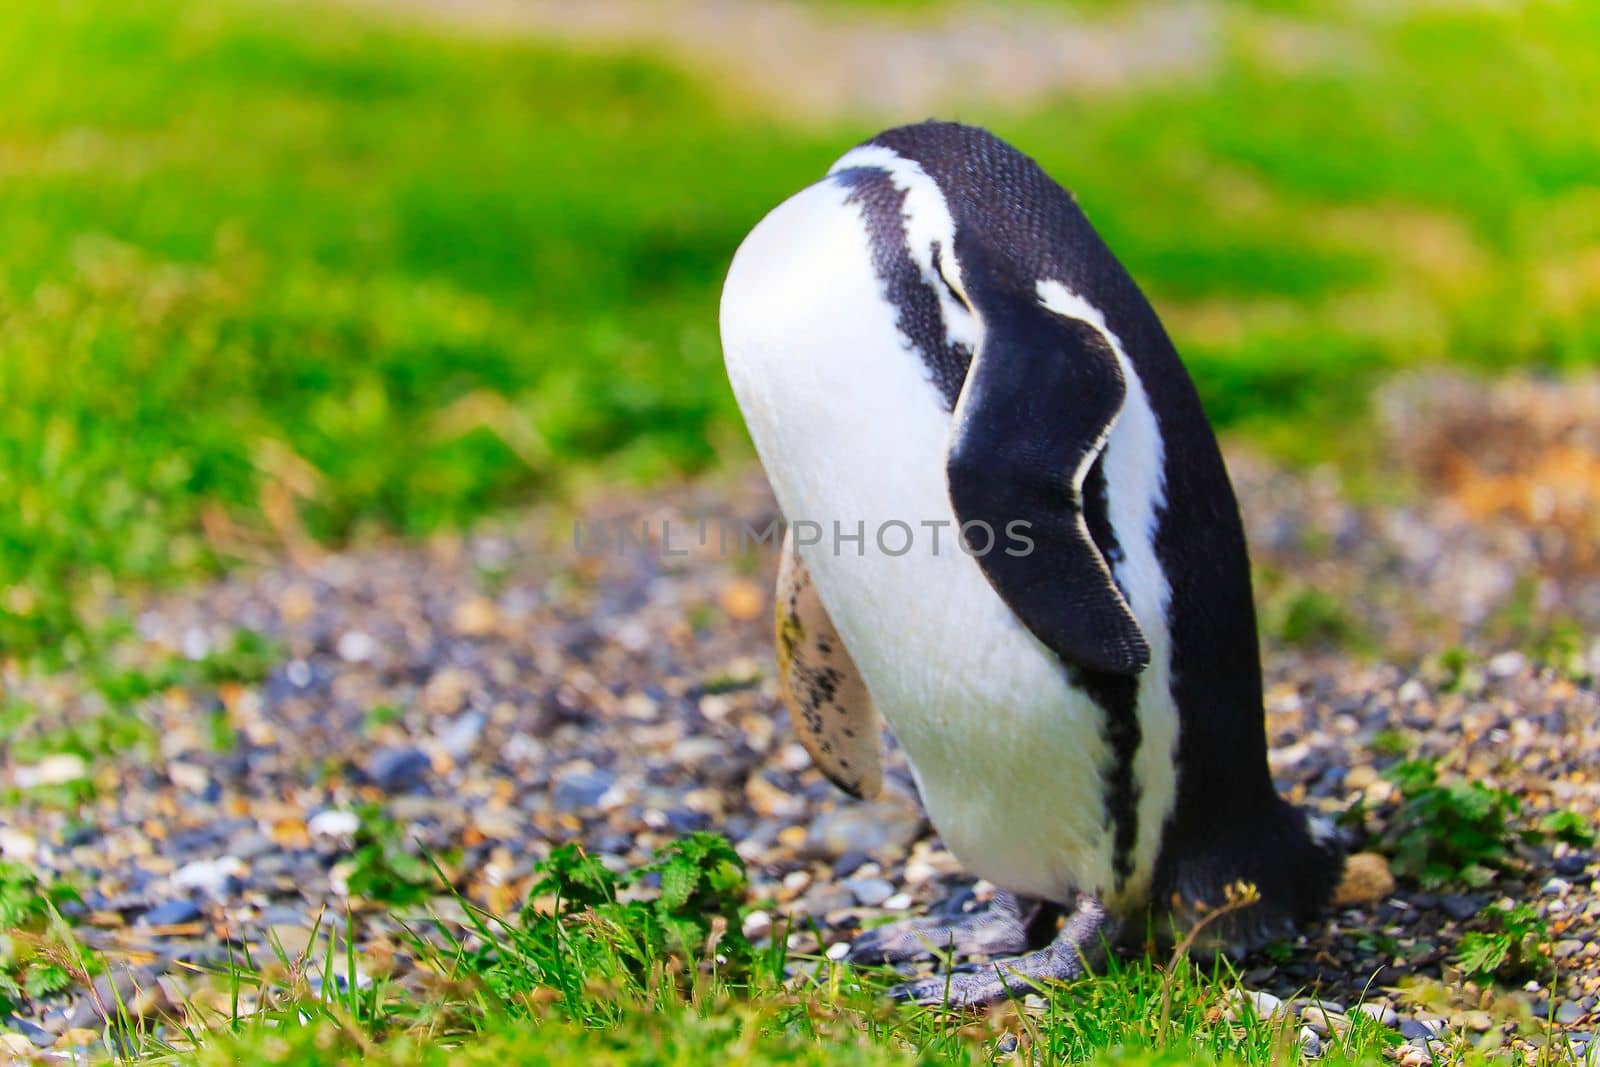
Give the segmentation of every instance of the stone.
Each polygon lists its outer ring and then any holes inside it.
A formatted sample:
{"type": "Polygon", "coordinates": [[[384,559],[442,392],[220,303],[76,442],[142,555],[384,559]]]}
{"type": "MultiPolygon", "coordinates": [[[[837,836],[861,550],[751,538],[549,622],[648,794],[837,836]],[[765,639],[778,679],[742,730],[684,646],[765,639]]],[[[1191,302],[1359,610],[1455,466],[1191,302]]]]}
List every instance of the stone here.
{"type": "Polygon", "coordinates": [[[557,783],[553,797],[555,808],[565,810],[595,808],[615,783],[615,777],[607,771],[593,771],[569,773],[557,783]]]}
{"type": "Polygon", "coordinates": [[[1395,880],[1383,855],[1372,852],[1361,852],[1349,856],[1346,860],[1343,876],[1335,892],[1332,903],[1335,908],[1348,908],[1376,903],[1385,899],[1395,890],[1395,880]]]}
{"type": "Polygon", "coordinates": [[[176,899],[160,903],[148,910],[138,919],[136,925],[161,927],[185,924],[199,921],[203,916],[202,909],[190,899],[176,899]]]}
{"type": "Polygon", "coordinates": [[[864,906],[877,907],[894,894],[894,886],[883,878],[857,878],[846,880],[843,884],[855,898],[856,902],[864,906]]]}
{"type": "Polygon", "coordinates": [[[1468,921],[1477,916],[1482,909],[1483,905],[1481,901],[1475,898],[1460,894],[1446,894],[1440,897],[1440,907],[1450,918],[1458,922],[1468,921]]]}
{"type": "Polygon", "coordinates": [[[307,829],[312,836],[342,837],[353,835],[359,828],[359,818],[352,812],[328,809],[315,814],[307,823],[307,829]]]}
{"type": "Polygon", "coordinates": [[[1299,1036],[1300,1054],[1306,1058],[1319,1058],[1323,1053],[1323,1043],[1318,1034],[1310,1026],[1305,1026],[1300,1029],[1299,1036]]]}
{"type": "Polygon", "coordinates": [[[62,753],[48,756],[34,764],[23,764],[16,766],[13,772],[13,783],[21,790],[67,784],[87,778],[89,774],[89,765],[81,756],[71,753],[62,753]]]}
{"type": "Polygon", "coordinates": [[[905,855],[922,831],[922,814],[909,799],[897,794],[886,794],[881,799],[871,802],[842,804],[813,821],[806,846],[814,855],[831,858],[855,852],[883,859],[897,859],[905,855]]]}
{"type": "Polygon", "coordinates": [[[415,747],[384,747],[374,752],[366,766],[367,774],[378,787],[388,793],[408,792],[426,786],[432,774],[432,764],[427,755],[415,747]]]}
{"type": "Polygon", "coordinates": [[[1399,1021],[1398,1012],[1391,1006],[1382,1002],[1366,1002],[1355,1006],[1353,1010],[1374,1019],[1381,1025],[1392,1029],[1398,1025],[1399,1021]]]}
{"type": "Polygon", "coordinates": [[[221,857],[193,861],[178,869],[172,876],[173,884],[181,888],[200,891],[217,898],[228,896],[239,888],[241,878],[249,870],[236,856],[226,855],[221,857]]]}

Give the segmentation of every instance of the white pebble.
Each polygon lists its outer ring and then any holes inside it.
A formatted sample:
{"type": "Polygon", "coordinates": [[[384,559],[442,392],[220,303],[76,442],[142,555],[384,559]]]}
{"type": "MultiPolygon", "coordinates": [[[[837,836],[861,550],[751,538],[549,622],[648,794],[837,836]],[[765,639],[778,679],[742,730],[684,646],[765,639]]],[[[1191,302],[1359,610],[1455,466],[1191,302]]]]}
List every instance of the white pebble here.
{"type": "Polygon", "coordinates": [[[826,951],[826,955],[830,960],[837,961],[841,960],[848,954],[850,947],[849,942],[841,941],[830,945],[826,951]]]}
{"type": "Polygon", "coordinates": [[[0,856],[16,861],[27,862],[32,860],[38,852],[38,843],[32,835],[22,831],[0,826],[0,856]]]}
{"type": "Polygon", "coordinates": [[[177,870],[172,876],[171,881],[177,887],[204,892],[214,897],[225,897],[233,887],[234,881],[247,873],[247,868],[241,860],[233,856],[224,856],[218,858],[192,861],[177,870]]]}
{"type": "Polygon", "coordinates": [[[893,895],[883,901],[882,906],[885,910],[896,911],[903,911],[909,909],[913,902],[909,893],[901,892],[893,895]]]}
{"type": "Polygon", "coordinates": [[[307,822],[307,829],[314,836],[339,837],[353,835],[359,827],[359,818],[352,812],[329,809],[318,813],[307,822]]]}
{"type": "Polygon", "coordinates": [[[344,661],[352,663],[362,663],[372,659],[377,649],[376,641],[367,633],[357,630],[351,630],[341,635],[337,643],[337,653],[344,661]]]}
{"type": "Polygon", "coordinates": [[[14,781],[17,788],[26,789],[44,786],[60,785],[87,778],[89,771],[88,765],[82,757],[71,753],[62,753],[49,756],[35,764],[17,766],[14,771],[14,781]]]}

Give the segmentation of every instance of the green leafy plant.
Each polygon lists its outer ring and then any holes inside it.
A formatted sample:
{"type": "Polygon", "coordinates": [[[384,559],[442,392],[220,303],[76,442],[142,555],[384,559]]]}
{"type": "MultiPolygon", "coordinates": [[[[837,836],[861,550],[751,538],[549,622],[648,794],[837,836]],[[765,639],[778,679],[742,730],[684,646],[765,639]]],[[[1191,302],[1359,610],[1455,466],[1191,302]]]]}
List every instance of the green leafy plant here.
{"type": "Polygon", "coordinates": [[[368,804],[357,808],[359,824],[354,836],[347,884],[352,894],[393,907],[413,906],[447,888],[437,873],[437,869],[426,860],[408,849],[405,837],[399,824],[376,804],[368,804]]]}
{"type": "Polygon", "coordinates": [[[1529,904],[1496,907],[1486,914],[1493,928],[1485,931],[1468,931],[1458,942],[1456,961],[1468,978],[1520,982],[1548,971],[1553,964],[1548,928],[1537,910],[1529,904]]]}
{"type": "Polygon", "coordinates": [[[1539,823],[1540,831],[1555,840],[1563,842],[1575,848],[1588,848],[1594,845],[1596,838],[1593,821],[1579,812],[1571,810],[1561,810],[1548,813],[1539,823]]]}
{"type": "Polygon", "coordinates": [[[1385,773],[1401,792],[1401,803],[1387,820],[1376,845],[1389,856],[1395,873],[1432,888],[1456,881],[1481,886],[1512,861],[1514,843],[1525,835],[1516,825],[1522,807],[1516,795],[1475,781],[1441,781],[1436,759],[1417,759],[1396,764],[1385,773]]]}
{"type": "Polygon", "coordinates": [[[570,940],[590,936],[602,929],[627,932],[624,955],[640,970],[672,956],[690,963],[710,956],[716,964],[737,972],[749,964],[752,950],[741,930],[741,912],[748,887],[743,861],[724,837],[709,833],[693,833],[661,849],[651,863],[617,875],[573,843],[559,847],[538,868],[523,922],[570,940]],[[660,890],[652,896],[641,895],[642,886],[657,878],[660,890]],[[543,901],[553,902],[547,911],[540,906],[543,901]]]}

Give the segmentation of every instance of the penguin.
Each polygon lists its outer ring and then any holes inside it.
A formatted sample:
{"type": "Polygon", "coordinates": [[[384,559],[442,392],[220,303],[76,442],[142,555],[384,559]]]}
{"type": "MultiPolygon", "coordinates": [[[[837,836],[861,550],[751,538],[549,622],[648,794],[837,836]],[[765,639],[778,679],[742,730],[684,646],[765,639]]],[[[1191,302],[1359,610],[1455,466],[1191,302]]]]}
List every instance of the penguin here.
{"type": "Polygon", "coordinates": [[[1245,534],[1224,460],[1193,385],[1154,310],[1068,193],[1028,156],[981,128],[935,120],[888,130],[845,153],[825,176],[769,213],[737,248],[721,296],[720,329],[732,389],[786,522],[775,604],[780,690],[798,735],[823,772],[849,794],[869,797],[881,786],[880,719],[896,734],[933,827],[966,870],[1000,888],[985,909],[875,928],[852,942],[850,960],[897,963],[947,949],[992,961],[897,987],[908,1000],[978,1005],[1080,975],[1109,949],[1179,929],[1217,908],[1240,881],[1255,886],[1256,900],[1219,923],[1217,940],[1237,950],[1283,935],[1323,910],[1341,874],[1342,846],[1331,826],[1282,799],[1270,779],[1257,632],[1245,534]]]}

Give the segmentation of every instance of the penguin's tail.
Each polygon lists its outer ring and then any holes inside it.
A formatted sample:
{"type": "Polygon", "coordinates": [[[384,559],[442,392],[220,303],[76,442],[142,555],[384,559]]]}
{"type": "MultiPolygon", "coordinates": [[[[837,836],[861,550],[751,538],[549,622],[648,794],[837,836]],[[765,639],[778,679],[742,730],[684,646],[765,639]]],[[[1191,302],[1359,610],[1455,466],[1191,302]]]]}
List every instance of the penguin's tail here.
{"type": "Polygon", "coordinates": [[[1252,805],[1248,817],[1229,819],[1208,818],[1202,829],[1185,827],[1182,820],[1170,827],[1162,862],[1158,868],[1151,895],[1152,928],[1180,943],[1187,938],[1198,951],[1238,955],[1293,934],[1301,925],[1312,921],[1326,908],[1340,880],[1347,843],[1330,822],[1290,804],[1273,792],[1261,805],[1252,805]]]}

